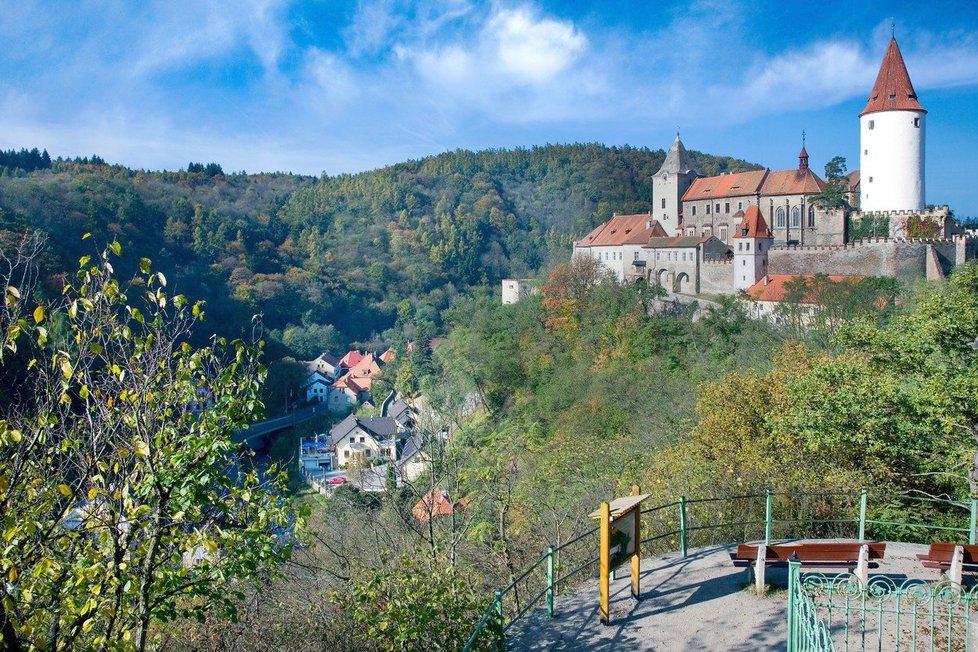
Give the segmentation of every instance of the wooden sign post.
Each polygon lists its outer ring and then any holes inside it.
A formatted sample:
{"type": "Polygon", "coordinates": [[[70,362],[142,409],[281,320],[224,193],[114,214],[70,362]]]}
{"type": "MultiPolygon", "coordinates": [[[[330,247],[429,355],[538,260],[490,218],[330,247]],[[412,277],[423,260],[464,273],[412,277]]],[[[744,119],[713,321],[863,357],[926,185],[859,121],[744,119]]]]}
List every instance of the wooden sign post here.
{"type": "Polygon", "coordinates": [[[640,495],[638,486],[633,486],[631,496],[615,499],[611,503],[603,502],[599,510],[590,514],[590,518],[598,518],[600,523],[599,552],[599,612],[601,623],[610,624],[610,573],[630,558],[631,564],[631,593],[636,600],[640,597],[640,585],[641,537],[640,525],[641,502],[647,498],[648,494],[640,495]]]}

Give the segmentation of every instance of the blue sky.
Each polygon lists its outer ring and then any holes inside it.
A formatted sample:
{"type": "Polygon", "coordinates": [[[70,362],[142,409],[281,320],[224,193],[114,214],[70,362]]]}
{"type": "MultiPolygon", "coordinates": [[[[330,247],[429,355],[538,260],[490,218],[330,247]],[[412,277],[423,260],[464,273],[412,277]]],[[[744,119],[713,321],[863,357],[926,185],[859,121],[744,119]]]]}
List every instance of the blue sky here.
{"type": "Polygon", "coordinates": [[[669,146],[678,125],[688,148],[740,157],[776,169],[796,165],[802,129],[816,170],[834,155],[846,156],[852,169],[858,166],[858,120],[890,34],[891,18],[920,100],[929,111],[927,141],[927,202],[951,204],[959,216],[978,215],[978,4],[971,2],[667,2],[607,0],[505,2],[362,0],[111,1],[37,2],[5,2],[0,24],[0,148],[45,147],[54,155],[96,154],[133,167],[177,169],[192,161],[218,161],[228,170],[351,173],[456,148],[476,149],[562,142],[597,142],[661,148],[669,146]]]}

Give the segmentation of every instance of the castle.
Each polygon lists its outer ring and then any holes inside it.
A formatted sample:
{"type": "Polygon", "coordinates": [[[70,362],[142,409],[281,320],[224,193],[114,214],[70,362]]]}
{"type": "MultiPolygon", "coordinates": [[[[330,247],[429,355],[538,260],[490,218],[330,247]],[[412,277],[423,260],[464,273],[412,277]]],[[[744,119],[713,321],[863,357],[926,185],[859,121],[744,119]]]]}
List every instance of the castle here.
{"type": "Polygon", "coordinates": [[[903,280],[939,278],[978,254],[978,238],[968,236],[952,219],[948,206],[926,206],[924,192],[926,111],[919,102],[895,38],[890,41],[864,110],[860,114],[860,169],[834,181],[848,206],[836,208],[821,200],[828,184],[809,168],[809,156],[803,141],[797,168],[785,170],[758,170],[705,177],[696,172],[678,134],[653,180],[653,210],[637,215],[616,215],[574,244],[573,257],[589,256],[598,260],[622,281],[654,283],[675,294],[750,294],[774,275],[812,275],[890,276],[903,280]]]}

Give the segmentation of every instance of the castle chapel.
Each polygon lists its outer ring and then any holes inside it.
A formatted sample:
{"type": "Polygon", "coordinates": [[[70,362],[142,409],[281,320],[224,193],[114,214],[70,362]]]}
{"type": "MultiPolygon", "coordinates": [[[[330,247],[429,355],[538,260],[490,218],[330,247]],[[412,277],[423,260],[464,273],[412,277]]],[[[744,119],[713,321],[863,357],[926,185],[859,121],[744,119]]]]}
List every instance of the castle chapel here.
{"type": "Polygon", "coordinates": [[[574,244],[574,257],[587,256],[598,259],[621,280],[654,282],[670,292],[689,294],[756,294],[755,288],[768,285],[774,275],[884,275],[904,279],[939,278],[978,253],[978,240],[967,236],[951,217],[947,206],[926,207],[924,193],[926,111],[917,97],[895,37],[890,40],[866,106],[859,115],[860,168],[844,180],[849,209],[823,208],[814,199],[826,189],[826,182],[810,169],[808,152],[803,141],[796,168],[781,170],[757,170],[706,177],[696,171],[678,133],[653,181],[653,208],[648,214],[616,215],[574,244]],[[865,222],[883,226],[870,237],[849,231],[865,222]]]}

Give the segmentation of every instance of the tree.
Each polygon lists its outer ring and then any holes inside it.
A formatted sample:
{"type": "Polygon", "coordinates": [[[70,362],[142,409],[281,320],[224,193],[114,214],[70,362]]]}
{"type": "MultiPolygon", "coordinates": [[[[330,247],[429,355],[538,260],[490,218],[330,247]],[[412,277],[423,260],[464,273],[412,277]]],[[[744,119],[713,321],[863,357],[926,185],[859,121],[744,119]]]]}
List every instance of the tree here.
{"type": "Polygon", "coordinates": [[[850,206],[848,200],[849,184],[848,180],[846,159],[841,156],[835,156],[825,165],[826,185],[822,192],[812,197],[812,202],[824,209],[843,209],[848,210],[850,206]]]}
{"type": "MultiPolygon", "coordinates": [[[[249,580],[273,571],[290,553],[294,530],[303,523],[283,498],[284,478],[273,466],[258,470],[231,437],[259,413],[258,390],[264,371],[258,361],[260,346],[215,338],[210,346],[196,349],[186,342],[193,326],[203,317],[202,304],[191,304],[182,296],[167,296],[165,275],[152,271],[149,259],[140,260],[138,273],[126,284],[116,278],[111,259],[122,251],[116,241],[95,261],[86,255],[57,305],[35,306],[29,318],[17,320],[21,348],[30,348],[34,401],[9,408],[0,424],[0,506],[4,547],[0,555],[0,614],[4,649],[146,649],[156,623],[212,613],[233,617],[242,588],[231,580],[249,580]],[[55,314],[65,322],[64,337],[56,337],[45,328],[55,314]],[[205,395],[210,408],[194,410],[205,395]]],[[[8,304],[17,305],[17,293],[8,289],[8,304]]]]}

